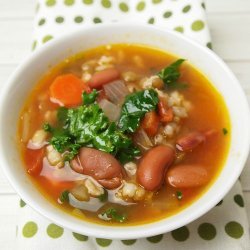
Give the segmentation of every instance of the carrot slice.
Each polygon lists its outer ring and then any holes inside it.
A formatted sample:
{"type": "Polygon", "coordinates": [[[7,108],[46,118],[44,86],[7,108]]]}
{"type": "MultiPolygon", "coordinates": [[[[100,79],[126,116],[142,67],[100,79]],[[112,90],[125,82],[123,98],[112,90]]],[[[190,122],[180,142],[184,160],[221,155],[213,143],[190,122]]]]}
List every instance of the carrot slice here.
{"type": "Polygon", "coordinates": [[[43,166],[42,162],[44,155],[44,148],[37,150],[32,150],[32,153],[29,154],[30,158],[28,159],[30,160],[28,166],[27,172],[31,175],[35,176],[39,175],[41,171],[43,166]]]}
{"type": "Polygon", "coordinates": [[[58,76],[53,82],[50,87],[49,92],[50,90],[50,96],[52,101],[60,104],[67,107],[70,107],[78,105],[82,103],[82,93],[83,91],[90,92],[90,88],[86,85],[85,85],[81,79],[72,74],[66,74],[64,75],[58,76]]]}
{"type": "Polygon", "coordinates": [[[158,103],[158,112],[160,116],[160,121],[164,123],[167,123],[172,121],[173,119],[173,110],[172,108],[167,106],[166,100],[162,98],[161,97],[158,103]]]}
{"type": "Polygon", "coordinates": [[[149,113],[148,111],[142,121],[141,125],[142,127],[149,136],[153,136],[157,134],[159,123],[159,118],[155,111],[150,111],[149,113]]]}

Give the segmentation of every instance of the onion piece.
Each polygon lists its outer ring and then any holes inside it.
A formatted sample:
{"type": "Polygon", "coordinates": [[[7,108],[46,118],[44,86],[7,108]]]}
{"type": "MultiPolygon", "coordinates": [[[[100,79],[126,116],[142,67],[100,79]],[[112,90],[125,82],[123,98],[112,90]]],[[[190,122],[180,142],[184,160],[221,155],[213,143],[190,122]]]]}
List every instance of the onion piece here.
{"type": "Polygon", "coordinates": [[[114,81],[104,85],[103,87],[106,95],[110,101],[117,105],[119,105],[123,103],[124,102],[125,96],[129,94],[129,91],[125,84],[123,80],[117,80],[115,81],[114,81]]]}
{"type": "Polygon", "coordinates": [[[45,141],[41,143],[35,143],[31,140],[29,140],[27,146],[28,150],[29,149],[35,150],[43,148],[44,146],[48,144],[48,143],[49,142],[45,141]]]}
{"type": "Polygon", "coordinates": [[[100,100],[98,104],[99,104],[100,108],[103,110],[104,114],[108,117],[110,121],[116,121],[118,120],[120,116],[121,108],[118,106],[114,104],[106,99],[101,99],[103,100],[100,100]]]}
{"type": "Polygon", "coordinates": [[[26,112],[25,112],[22,117],[21,119],[23,120],[21,135],[21,138],[22,142],[27,142],[29,139],[30,124],[31,120],[30,113],[26,112]]]}
{"type": "Polygon", "coordinates": [[[113,218],[108,217],[106,213],[102,213],[104,214],[98,214],[98,218],[99,218],[105,221],[109,221],[113,218]]]}
{"type": "Polygon", "coordinates": [[[94,212],[98,211],[104,204],[102,202],[95,198],[90,198],[90,200],[88,201],[80,201],[75,198],[70,192],[69,194],[69,204],[74,207],[80,209],[86,210],[94,212]]]}
{"type": "Polygon", "coordinates": [[[50,181],[64,182],[77,181],[83,180],[87,178],[88,176],[77,173],[71,169],[71,168],[68,162],[65,162],[64,167],[59,169],[57,169],[50,165],[47,158],[45,157],[44,156],[43,163],[43,168],[40,174],[42,176],[50,181]]]}
{"type": "Polygon", "coordinates": [[[135,134],[133,138],[134,139],[134,143],[139,146],[142,151],[145,151],[151,148],[152,146],[153,148],[153,145],[150,139],[146,133],[143,129],[139,129],[135,134]]]}

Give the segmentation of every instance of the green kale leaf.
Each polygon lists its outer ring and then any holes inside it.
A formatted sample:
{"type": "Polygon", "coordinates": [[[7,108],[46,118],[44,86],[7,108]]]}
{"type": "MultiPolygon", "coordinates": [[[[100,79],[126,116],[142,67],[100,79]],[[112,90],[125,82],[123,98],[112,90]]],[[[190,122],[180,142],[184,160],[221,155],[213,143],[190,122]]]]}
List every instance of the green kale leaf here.
{"type": "Polygon", "coordinates": [[[96,98],[98,95],[98,93],[96,89],[95,89],[90,93],[89,94],[85,92],[83,92],[82,96],[84,106],[85,105],[91,104],[95,102],[96,98]]]}
{"type": "Polygon", "coordinates": [[[69,191],[68,190],[64,190],[60,195],[59,199],[62,203],[70,201],[69,200],[69,191]]]}
{"type": "Polygon", "coordinates": [[[68,109],[64,107],[60,107],[57,112],[57,118],[59,122],[65,124],[67,121],[67,117],[68,109]]]}
{"type": "Polygon", "coordinates": [[[49,142],[57,151],[64,154],[64,158],[67,162],[75,157],[74,156],[78,154],[79,149],[84,146],[95,148],[114,155],[123,163],[131,160],[140,155],[140,151],[134,146],[132,140],[119,130],[114,122],[110,122],[100,107],[95,103],[89,103],[94,101],[90,97],[91,94],[86,94],[89,104],[84,104],[76,108],[66,109],[61,107],[58,111],[58,115],[59,127],[53,128],[48,124],[44,124],[44,129],[52,134],[52,137],[49,142]]]}
{"type": "Polygon", "coordinates": [[[138,127],[139,127],[140,121],[144,116],[147,112],[154,110],[155,110],[157,105],[159,101],[157,92],[155,90],[151,89],[148,89],[141,91],[131,94],[127,96],[124,103],[122,107],[121,114],[120,118],[118,122],[118,127],[124,132],[135,132],[138,127]]]}
{"type": "Polygon", "coordinates": [[[167,88],[172,89],[184,89],[189,86],[185,83],[178,82],[178,80],[180,76],[179,68],[181,64],[186,60],[184,59],[178,59],[178,60],[171,64],[167,67],[163,69],[157,74],[163,81],[167,88]]]}

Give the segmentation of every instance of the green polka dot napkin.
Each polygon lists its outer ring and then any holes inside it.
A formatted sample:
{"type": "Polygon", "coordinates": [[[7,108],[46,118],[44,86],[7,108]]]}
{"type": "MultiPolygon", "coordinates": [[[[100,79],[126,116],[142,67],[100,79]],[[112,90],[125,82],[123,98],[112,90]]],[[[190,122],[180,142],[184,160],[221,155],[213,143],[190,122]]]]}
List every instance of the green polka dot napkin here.
{"type": "MultiPolygon", "coordinates": [[[[192,223],[169,233],[154,236],[143,239],[125,240],[110,240],[108,234],[106,239],[95,238],[78,234],[62,228],[49,221],[34,211],[20,199],[20,205],[17,235],[17,249],[24,250],[50,250],[61,249],[65,250],[96,249],[138,249],[148,249],[152,250],[157,249],[165,249],[176,250],[180,249],[205,250],[219,250],[224,249],[231,250],[250,249],[249,236],[249,227],[242,194],[241,186],[238,181],[227,196],[208,213],[192,223]]],[[[52,39],[78,27],[103,23],[116,22],[147,23],[174,30],[188,36],[206,46],[211,47],[210,37],[205,17],[205,4],[200,0],[90,0],[39,0],[35,19],[33,49],[38,47],[52,39]]]]}

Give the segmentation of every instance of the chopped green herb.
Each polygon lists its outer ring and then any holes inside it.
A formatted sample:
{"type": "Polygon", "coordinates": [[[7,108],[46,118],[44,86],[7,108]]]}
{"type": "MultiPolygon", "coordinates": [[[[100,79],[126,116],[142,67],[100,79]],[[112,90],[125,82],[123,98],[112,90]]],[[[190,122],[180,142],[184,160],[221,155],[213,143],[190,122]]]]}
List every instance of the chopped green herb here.
{"type": "Polygon", "coordinates": [[[98,95],[98,93],[96,89],[94,89],[91,93],[87,94],[89,93],[83,92],[82,97],[84,105],[86,105],[91,104],[95,102],[96,98],[98,95]]]}
{"type": "Polygon", "coordinates": [[[61,193],[59,198],[62,203],[70,201],[69,200],[69,192],[70,191],[66,190],[61,193]]]}
{"type": "Polygon", "coordinates": [[[147,89],[142,91],[141,91],[131,94],[127,96],[124,103],[122,107],[120,119],[119,118],[118,124],[119,128],[123,131],[128,132],[135,132],[135,130],[139,127],[140,121],[144,116],[146,113],[152,110],[155,110],[157,105],[159,101],[157,92],[155,90],[151,89],[147,89]]]}
{"type": "Polygon", "coordinates": [[[185,60],[186,59],[179,59],[167,67],[161,70],[157,75],[162,79],[165,84],[167,88],[173,89],[175,88],[179,89],[183,89],[188,87],[189,86],[185,83],[178,82],[178,80],[180,76],[179,67],[185,60]]]}
{"type": "Polygon", "coordinates": [[[43,126],[43,130],[46,132],[50,132],[51,133],[53,129],[49,123],[44,123],[43,126]]]}
{"type": "Polygon", "coordinates": [[[64,157],[66,161],[73,159],[75,155],[77,155],[80,148],[84,146],[92,147],[114,155],[124,163],[130,161],[140,154],[140,152],[133,144],[132,140],[126,136],[123,132],[119,130],[114,122],[110,122],[100,107],[95,103],[87,105],[82,105],[76,108],[64,109],[60,109],[60,126],[57,128],[52,128],[52,137],[49,142],[58,152],[63,153],[65,152],[64,157]]]}
{"type": "Polygon", "coordinates": [[[81,147],[81,145],[80,144],[72,143],[73,144],[69,144],[67,150],[67,151],[64,155],[64,161],[68,161],[72,160],[75,156],[76,155],[77,155],[79,150],[81,147]]]}
{"type": "Polygon", "coordinates": [[[181,191],[176,191],[176,196],[178,200],[181,200],[183,197],[183,195],[181,191]]]}
{"type": "Polygon", "coordinates": [[[64,107],[60,107],[57,112],[57,118],[59,122],[64,123],[66,122],[67,118],[68,109],[64,107]]]}
{"type": "Polygon", "coordinates": [[[102,202],[106,202],[108,199],[108,192],[105,188],[104,190],[104,193],[99,196],[98,195],[98,199],[102,202]]]}
{"type": "Polygon", "coordinates": [[[114,208],[111,208],[107,209],[104,213],[100,214],[103,216],[107,216],[107,217],[112,219],[118,222],[122,222],[121,223],[125,221],[127,219],[126,215],[124,215],[118,214],[117,210],[114,208]]]}
{"type": "Polygon", "coordinates": [[[225,128],[223,128],[222,131],[224,135],[228,134],[228,130],[225,128]]]}
{"type": "Polygon", "coordinates": [[[71,145],[73,142],[70,136],[71,135],[68,135],[67,131],[63,131],[62,129],[60,133],[57,129],[58,133],[53,132],[53,135],[49,142],[58,152],[62,153],[68,149],[69,145],[71,145]]]}

